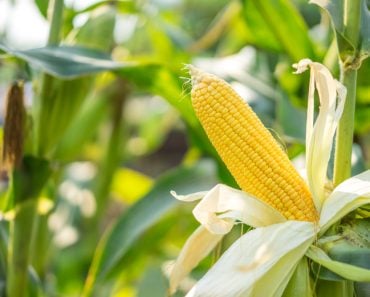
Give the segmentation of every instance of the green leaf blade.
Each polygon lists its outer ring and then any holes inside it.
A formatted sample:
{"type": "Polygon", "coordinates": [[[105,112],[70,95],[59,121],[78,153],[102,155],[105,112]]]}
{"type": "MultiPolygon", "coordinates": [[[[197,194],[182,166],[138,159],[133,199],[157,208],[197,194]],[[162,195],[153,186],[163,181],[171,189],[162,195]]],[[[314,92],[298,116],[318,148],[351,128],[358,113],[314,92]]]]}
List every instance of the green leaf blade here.
{"type": "Polygon", "coordinates": [[[181,193],[189,193],[208,189],[218,182],[214,174],[215,170],[210,162],[202,162],[193,167],[180,167],[162,176],[147,195],[131,207],[117,222],[107,237],[98,248],[88,277],[90,282],[88,290],[92,289],[94,282],[98,282],[104,279],[119,263],[141,234],[151,226],[161,219],[162,216],[179,204],[177,200],[170,195],[170,190],[175,190],[181,193]]]}

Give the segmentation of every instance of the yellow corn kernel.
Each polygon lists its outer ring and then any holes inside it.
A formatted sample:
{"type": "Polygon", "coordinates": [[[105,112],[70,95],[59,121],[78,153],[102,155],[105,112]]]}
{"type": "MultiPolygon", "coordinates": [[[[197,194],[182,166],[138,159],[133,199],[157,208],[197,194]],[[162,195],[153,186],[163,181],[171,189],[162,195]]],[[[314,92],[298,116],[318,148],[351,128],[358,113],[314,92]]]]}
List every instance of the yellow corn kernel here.
{"type": "Polygon", "coordinates": [[[293,166],[284,152],[250,107],[242,99],[225,81],[213,75],[201,71],[193,66],[189,66],[190,73],[192,78],[192,89],[191,93],[193,106],[197,116],[213,145],[243,191],[248,193],[264,201],[279,211],[288,219],[307,221],[317,221],[318,217],[311,194],[307,186],[293,166]]]}

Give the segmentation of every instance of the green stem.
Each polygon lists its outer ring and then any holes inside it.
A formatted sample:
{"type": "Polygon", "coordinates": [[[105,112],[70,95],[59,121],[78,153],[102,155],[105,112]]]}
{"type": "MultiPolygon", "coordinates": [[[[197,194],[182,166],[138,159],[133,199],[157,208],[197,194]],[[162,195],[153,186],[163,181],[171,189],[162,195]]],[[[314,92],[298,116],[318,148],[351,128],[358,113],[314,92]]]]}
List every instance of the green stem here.
{"type": "MultiPolygon", "coordinates": [[[[34,123],[35,121],[34,150],[37,156],[41,156],[45,154],[42,148],[42,143],[40,143],[40,136],[42,132],[43,128],[43,123],[45,123],[44,118],[49,116],[49,111],[45,110],[44,106],[48,106],[51,104],[45,104],[46,100],[51,100],[50,95],[51,95],[53,79],[48,73],[44,73],[40,80],[40,90],[39,95],[34,105],[34,123]]],[[[54,46],[59,44],[61,36],[61,31],[63,23],[63,16],[64,0],[52,0],[49,5],[50,19],[51,25],[48,38],[47,45],[50,46],[54,46]]]]}
{"type": "Polygon", "coordinates": [[[343,114],[339,123],[337,134],[334,167],[334,177],[333,179],[334,187],[351,176],[351,162],[353,138],[356,95],[357,67],[356,62],[358,53],[357,50],[358,46],[361,21],[360,16],[361,0],[345,0],[344,3],[343,21],[344,29],[344,35],[348,37],[355,50],[350,56],[346,56],[341,52],[341,48],[339,48],[339,56],[345,59],[341,64],[341,81],[347,89],[347,95],[345,104],[343,114]]]}
{"type": "Polygon", "coordinates": [[[40,280],[44,280],[46,275],[47,262],[49,257],[50,245],[50,240],[51,234],[48,227],[48,223],[49,215],[38,215],[34,228],[35,235],[31,252],[32,257],[30,262],[38,276],[40,280]]]}
{"type": "Polygon", "coordinates": [[[335,186],[339,184],[351,176],[351,162],[353,138],[355,108],[356,96],[356,92],[357,70],[348,68],[344,70],[342,66],[341,77],[341,81],[347,89],[347,95],[344,110],[338,126],[336,142],[336,146],[334,168],[334,176],[333,181],[335,186]]]}
{"type": "Polygon", "coordinates": [[[48,40],[47,45],[58,45],[60,41],[61,30],[63,23],[63,16],[64,0],[52,0],[50,4],[49,5],[49,12],[51,12],[51,14],[49,17],[51,21],[51,25],[48,40]]]}
{"type": "Polygon", "coordinates": [[[11,224],[10,245],[8,252],[7,290],[7,296],[16,297],[23,297],[28,295],[28,267],[31,244],[36,206],[36,200],[31,200],[20,204],[13,221],[11,224]]]}
{"type": "MultiPolygon", "coordinates": [[[[16,215],[14,219],[11,223],[10,229],[10,233],[7,276],[7,296],[12,297],[23,297],[29,295],[28,284],[28,268],[30,260],[31,248],[31,243],[33,236],[34,223],[36,218],[37,196],[30,195],[21,201],[28,201],[15,204],[16,215]]],[[[44,73],[40,83],[40,93],[38,99],[34,104],[34,118],[35,124],[34,153],[37,155],[42,155],[40,149],[41,145],[39,139],[42,123],[43,106],[45,101],[49,99],[50,82],[52,78],[44,73]]],[[[63,0],[54,0],[50,2],[49,8],[51,12],[51,26],[48,41],[48,45],[55,45],[59,42],[62,23],[63,8],[64,4],[63,0]]],[[[12,187],[9,191],[10,195],[15,195],[16,188],[12,187]]],[[[21,183],[26,183],[29,181],[24,179],[21,183]]]]}
{"type": "Polygon", "coordinates": [[[14,207],[12,209],[14,212],[14,218],[10,223],[7,262],[7,269],[6,288],[8,297],[20,297],[29,296],[28,283],[28,279],[29,275],[28,270],[34,234],[35,219],[37,214],[37,199],[42,189],[50,174],[50,169],[49,164],[46,160],[40,159],[30,156],[25,156],[20,167],[14,168],[9,181],[8,199],[14,207]]]}

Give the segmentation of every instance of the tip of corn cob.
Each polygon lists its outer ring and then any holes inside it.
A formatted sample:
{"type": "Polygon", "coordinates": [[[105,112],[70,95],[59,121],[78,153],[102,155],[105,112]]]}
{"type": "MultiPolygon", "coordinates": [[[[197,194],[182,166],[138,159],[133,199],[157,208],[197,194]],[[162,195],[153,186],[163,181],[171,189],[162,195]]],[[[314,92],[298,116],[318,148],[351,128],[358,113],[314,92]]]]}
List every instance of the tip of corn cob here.
{"type": "Polygon", "coordinates": [[[192,78],[197,76],[201,74],[202,74],[206,73],[200,69],[196,67],[191,64],[189,64],[185,65],[185,66],[192,78]]]}
{"type": "Polygon", "coordinates": [[[188,71],[190,75],[192,83],[193,86],[198,83],[205,77],[207,73],[206,73],[200,69],[190,64],[188,64],[184,66],[188,71]]]}

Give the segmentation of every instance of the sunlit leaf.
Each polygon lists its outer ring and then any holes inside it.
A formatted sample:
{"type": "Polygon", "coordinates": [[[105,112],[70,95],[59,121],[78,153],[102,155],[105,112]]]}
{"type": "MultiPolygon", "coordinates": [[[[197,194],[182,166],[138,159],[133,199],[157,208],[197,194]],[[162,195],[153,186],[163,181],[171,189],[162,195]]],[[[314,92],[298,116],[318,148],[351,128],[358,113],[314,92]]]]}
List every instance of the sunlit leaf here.
{"type": "Polygon", "coordinates": [[[149,191],[154,181],[149,177],[137,171],[127,168],[121,168],[115,171],[112,183],[111,190],[113,194],[120,195],[118,197],[127,203],[132,203],[136,201],[136,200],[140,198],[149,191]]]}
{"type": "MultiPolygon", "coordinates": [[[[293,61],[297,61],[303,58],[310,57],[314,57],[314,52],[312,44],[308,34],[308,29],[303,19],[291,2],[287,0],[270,0],[266,1],[252,0],[253,3],[270,31],[269,35],[272,33],[279,46],[288,54],[293,61]]],[[[247,3],[251,1],[244,1],[247,3]]]]}
{"type": "Polygon", "coordinates": [[[245,37],[248,43],[270,50],[278,51],[282,51],[282,46],[271,31],[268,26],[264,19],[258,11],[253,1],[244,1],[243,7],[243,11],[244,21],[246,25],[240,27],[243,29],[240,34],[245,37]]]}

